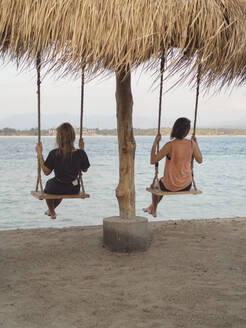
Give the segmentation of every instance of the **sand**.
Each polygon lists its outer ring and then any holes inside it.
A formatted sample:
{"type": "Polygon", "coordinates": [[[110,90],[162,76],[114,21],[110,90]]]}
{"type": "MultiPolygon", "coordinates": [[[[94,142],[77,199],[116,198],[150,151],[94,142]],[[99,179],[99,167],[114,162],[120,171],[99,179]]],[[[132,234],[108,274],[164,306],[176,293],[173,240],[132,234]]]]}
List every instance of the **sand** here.
{"type": "Polygon", "coordinates": [[[126,254],[112,253],[102,247],[102,226],[56,229],[44,229],[0,231],[0,327],[13,328],[34,328],[38,327],[57,328],[90,328],[94,327],[107,328],[187,328],[215,327],[246,328],[246,217],[236,219],[224,219],[158,222],[150,223],[150,245],[148,250],[142,253],[126,254]]]}

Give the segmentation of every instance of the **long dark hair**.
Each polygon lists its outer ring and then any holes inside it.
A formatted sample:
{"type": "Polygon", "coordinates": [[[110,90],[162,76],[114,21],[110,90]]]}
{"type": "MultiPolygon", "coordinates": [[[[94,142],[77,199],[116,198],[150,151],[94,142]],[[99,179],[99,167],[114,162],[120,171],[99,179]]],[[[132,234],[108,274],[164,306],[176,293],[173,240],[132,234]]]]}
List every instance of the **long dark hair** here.
{"type": "Polygon", "coordinates": [[[173,126],[170,137],[172,139],[176,138],[177,139],[182,139],[188,135],[190,128],[190,120],[184,117],[181,117],[176,120],[173,126]]]}
{"type": "Polygon", "coordinates": [[[61,124],[56,130],[57,131],[56,138],[56,142],[58,149],[58,151],[62,153],[64,157],[68,157],[70,155],[71,157],[72,152],[74,149],[74,145],[75,137],[76,137],[74,129],[71,124],[66,122],[66,123],[61,124]]]}

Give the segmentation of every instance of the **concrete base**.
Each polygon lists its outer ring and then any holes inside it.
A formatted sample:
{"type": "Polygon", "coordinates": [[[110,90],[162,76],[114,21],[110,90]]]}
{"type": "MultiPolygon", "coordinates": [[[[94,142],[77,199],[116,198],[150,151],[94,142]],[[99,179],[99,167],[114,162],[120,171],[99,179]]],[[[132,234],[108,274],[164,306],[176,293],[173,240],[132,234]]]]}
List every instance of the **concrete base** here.
{"type": "Polygon", "coordinates": [[[148,220],[143,217],[137,217],[130,219],[123,219],[119,217],[108,217],[103,220],[103,238],[104,246],[111,250],[111,251],[122,252],[143,251],[147,249],[148,245],[148,220]]]}

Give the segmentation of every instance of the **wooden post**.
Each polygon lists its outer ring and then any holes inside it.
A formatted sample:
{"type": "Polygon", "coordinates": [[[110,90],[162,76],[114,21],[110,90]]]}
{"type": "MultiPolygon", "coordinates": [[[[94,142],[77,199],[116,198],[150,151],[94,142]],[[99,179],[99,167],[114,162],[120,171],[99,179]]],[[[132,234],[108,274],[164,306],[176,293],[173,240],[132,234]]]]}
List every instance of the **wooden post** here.
{"type": "Polygon", "coordinates": [[[124,219],[130,219],[135,217],[135,194],[134,171],[134,165],[136,144],[133,133],[132,116],[133,100],[131,90],[131,74],[129,73],[122,72],[120,73],[116,73],[116,92],[117,114],[118,145],[119,153],[119,183],[116,189],[116,195],[119,205],[120,217],[124,219]]]}
{"type": "Polygon", "coordinates": [[[143,251],[147,249],[148,245],[148,222],[146,218],[135,216],[135,194],[134,171],[134,165],[136,144],[133,133],[132,118],[133,100],[131,90],[131,74],[129,73],[121,72],[116,74],[116,91],[117,113],[118,146],[119,150],[119,183],[116,189],[116,196],[118,200],[120,216],[110,217],[104,218],[103,223],[103,243],[105,247],[112,251],[122,252],[143,251]]]}

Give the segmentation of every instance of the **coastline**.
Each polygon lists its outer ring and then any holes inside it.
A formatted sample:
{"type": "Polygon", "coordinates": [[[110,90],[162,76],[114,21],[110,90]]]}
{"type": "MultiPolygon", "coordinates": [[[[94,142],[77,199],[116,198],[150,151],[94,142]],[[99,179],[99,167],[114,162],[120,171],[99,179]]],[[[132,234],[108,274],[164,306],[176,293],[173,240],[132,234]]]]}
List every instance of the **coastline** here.
{"type": "MultiPolygon", "coordinates": [[[[231,134],[217,135],[201,135],[197,134],[196,137],[234,137],[246,137],[246,135],[235,135],[231,134]]],[[[19,136],[20,135],[12,135],[10,136],[0,136],[0,138],[34,138],[38,136],[23,135],[19,136]]],[[[100,137],[117,137],[117,135],[84,135],[83,138],[88,138],[93,137],[91,138],[100,137]]],[[[134,135],[134,137],[153,137],[153,138],[157,135],[134,135]]],[[[55,138],[55,136],[42,136],[42,138],[55,138]]],[[[169,137],[169,135],[162,135],[162,137],[169,137]]],[[[76,135],[76,137],[79,137],[79,135],[76,135]]],[[[189,135],[188,137],[190,137],[189,135]]]]}
{"type": "Polygon", "coordinates": [[[16,328],[32,327],[39,328],[46,326],[64,328],[92,327],[109,328],[128,327],[132,328],[167,327],[173,328],[180,327],[198,328],[225,327],[244,327],[246,318],[245,307],[246,293],[245,256],[246,238],[246,217],[238,218],[168,221],[157,221],[149,223],[149,247],[146,252],[127,254],[112,253],[102,247],[102,226],[76,227],[58,229],[52,228],[21,230],[10,230],[0,231],[1,273],[1,288],[0,301],[1,309],[0,326],[16,328]]]}

